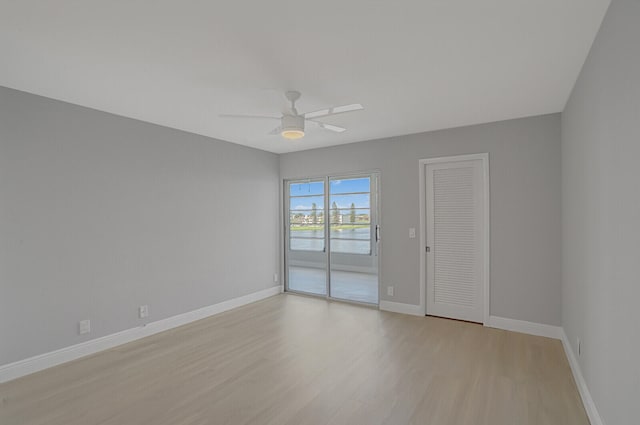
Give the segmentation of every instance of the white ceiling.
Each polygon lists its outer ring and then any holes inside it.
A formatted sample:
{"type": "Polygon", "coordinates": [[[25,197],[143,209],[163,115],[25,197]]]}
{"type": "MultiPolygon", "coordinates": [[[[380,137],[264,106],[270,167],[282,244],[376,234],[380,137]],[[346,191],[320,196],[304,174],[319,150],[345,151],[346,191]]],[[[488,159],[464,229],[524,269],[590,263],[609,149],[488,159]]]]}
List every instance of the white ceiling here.
{"type": "Polygon", "coordinates": [[[561,111],[584,61],[610,0],[259,0],[250,1],[232,0],[101,0],[0,0],[0,85],[154,123],[278,153],[561,111]],[[303,92],[297,109],[302,112],[343,104],[362,103],[366,110],[324,119],[329,123],[349,128],[340,135],[314,128],[299,142],[265,134],[279,123],[218,118],[220,113],[278,114],[286,104],[282,93],[289,88],[303,92]]]}

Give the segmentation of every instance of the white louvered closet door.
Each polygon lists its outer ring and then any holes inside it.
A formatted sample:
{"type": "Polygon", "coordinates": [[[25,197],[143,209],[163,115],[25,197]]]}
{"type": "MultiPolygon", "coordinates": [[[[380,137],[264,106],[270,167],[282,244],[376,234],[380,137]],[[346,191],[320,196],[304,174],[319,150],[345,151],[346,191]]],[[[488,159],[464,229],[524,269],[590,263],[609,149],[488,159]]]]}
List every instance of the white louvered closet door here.
{"type": "Polygon", "coordinates": [[[483,159],[474,159],[448,162],[438,162],[426,165],[426,207],[427,275],[427,314],[476,322],[483,322],[484,312],[484,286],[485,238],[484,177],[483,159]]]}

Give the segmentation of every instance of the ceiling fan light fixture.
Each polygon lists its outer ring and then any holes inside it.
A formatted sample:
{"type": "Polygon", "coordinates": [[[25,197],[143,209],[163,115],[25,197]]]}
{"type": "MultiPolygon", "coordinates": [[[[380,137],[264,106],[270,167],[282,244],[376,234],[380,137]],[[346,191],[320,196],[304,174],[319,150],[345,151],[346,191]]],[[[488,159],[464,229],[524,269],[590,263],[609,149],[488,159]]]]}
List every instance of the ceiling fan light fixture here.
{"type": "Polygon", "coordinates": [[[284,138],[291,140],[295,140],[304,137],[305,134],[303,130],[295,129],[288,129],[282,131],[281,134],[284,138]]]}
{"type": "Polygon", "coordinates": [[[294,140],[302,138],[305,134],[304,129],[304,117],[299,115],[284,115],[282,119],[282,130],[281,135],[285,138],[290,140],[294,140]]]}

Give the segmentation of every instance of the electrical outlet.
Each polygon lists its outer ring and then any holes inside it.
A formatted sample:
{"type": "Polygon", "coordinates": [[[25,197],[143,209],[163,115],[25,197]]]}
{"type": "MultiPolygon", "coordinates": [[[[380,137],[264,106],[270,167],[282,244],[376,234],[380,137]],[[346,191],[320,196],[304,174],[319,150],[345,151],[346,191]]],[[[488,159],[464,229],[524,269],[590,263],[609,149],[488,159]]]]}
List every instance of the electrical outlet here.
{"type": "Polygon", "coordinates": [[[144,318],[148,317],[149,313],[149,309],[148,305],[143,305],[139,306],[139,318],[144,318]]]}
{"type": "Polygon", "coordinates": [[[79,321],[79,325],[78,330],[79,334],[85,334],[90,333],[91,329],[91,327],[90,320],[88,319],[84,320],[79,321]]]}
{"type": "Polygon", "coordinates": [[[577,352],[579,358],[581,355],[581,342],[579,336],[577,339],[577,352]]]}
{"type": "Polygon", "coordinates": [[[387,289],[387,295],[390,296],[394,296],[394,286],[388,286],[387,289]]]}
{"type": "Polygon", "coordinates": [[[416,229],[414,228],[409,228],[409,238],[414,239],[412,238],[416,238],[416,229]]]}
{"type": "Polygon", "coordinates": [[[278,282],[278,273],[274,273],[273,278],[273,282],[276,283],[278,282]]]}

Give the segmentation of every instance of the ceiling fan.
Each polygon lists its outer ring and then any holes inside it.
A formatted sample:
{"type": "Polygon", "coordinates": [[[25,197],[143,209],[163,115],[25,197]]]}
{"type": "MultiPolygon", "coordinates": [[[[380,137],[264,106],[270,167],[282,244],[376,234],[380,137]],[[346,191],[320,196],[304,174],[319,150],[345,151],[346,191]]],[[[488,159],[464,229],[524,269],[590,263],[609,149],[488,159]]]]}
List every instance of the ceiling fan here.
{"type": "Polygon", "coordinates": [[[364,109],[361,104],[352,104],[327,108],[311,112],[299,114],[295,106],[295,102],[300,98],[301,94],[297,91],[286,91],[285,96],[290,103],[288,110],[279,116],[259,115],[249,115],[221,114],[220,117],[227,118],[266,119],[280,121],[280,125],[267,134],[275,135],[278,134],[287,139],[299,139],[305,136],[305,122],[320,128],[338,133],[346,132],[346,128],[322,122],[316,119],[323,118],[335,115],[364,109]]]}

